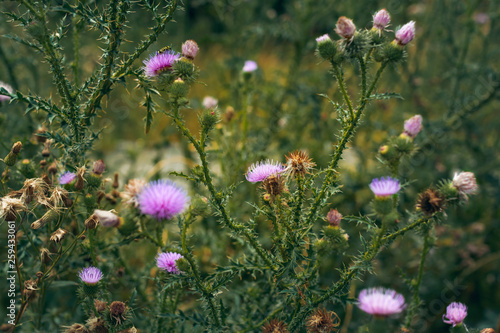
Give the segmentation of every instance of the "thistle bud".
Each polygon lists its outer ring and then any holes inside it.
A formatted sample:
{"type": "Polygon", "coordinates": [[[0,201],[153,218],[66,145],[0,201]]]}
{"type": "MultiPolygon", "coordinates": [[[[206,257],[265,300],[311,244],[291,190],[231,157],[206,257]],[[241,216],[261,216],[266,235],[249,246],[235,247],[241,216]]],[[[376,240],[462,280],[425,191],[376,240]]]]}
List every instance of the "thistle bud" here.
{"type": "Polygon", "coordinates": [[[97,199],[95,195],[91,193],[87,193],[84,197],[84,203],[87,209],[87,211],[91,212],[93,210],[97,207],[97,199]]]}
{"type": "Polygon", "coordinates": [[[4,158],[4,162],[7,166],[11,166],[15,165],[16,161],[17,161],[17,157],[19,154],[22,147],[22,143],[19,141],[15,143],[14,143],[8,155],[4,158]]]}
{"type": "Polygon", "coordinates": [[[170,87],[169,90],[170,94],[175,98],[181,98],[186,96],[188,92],[189,87],[186,84],[183,79],[179,78],[177,78],[170,87]]]}
{"type": "MultiPolygon", "coordinates": [[[[173,65],[173,76],[181,79],[187,83],[193,83],[196,79],[198,75],[198,72],[192,61],[184,57],[176,61],[173,65]]],[[[180,92],[186,91],[181,97],[186,96],[188,88],[187,84],[184,84],[180,92]]]]}
{"type": "Polygon", "coordinates": [[[123,222],[123,219],[118,216],[111,211],[108,211],[96,209],[94,212],[94,214],[101,225],[105,227],[120,227],[123,222]]]}
{"type": "Polygon", "coordinates": [[[342,218],[342,214],[337,211],[339,210],[333,209],[332,209],[328,212],[326,220],[328,221],[330,225],[334,227],[338,227],[342,218]]]}
{"type": "Polygon", "coordinates": [[[48,210],[42,217],[31,224],[31,228],[36,230],[41,228],[47,223],[55,220],[58,216],[57,212],[54,210],[48,210]]]}
{"type": "Polygon", "coordinates": [[[405,121],[404,126],[404,133],[408,135],[413,140],[422,129],[423,128],[422,123],[423,119],[421,115],[416,115],[411,118],[405,121]]]}
{"type": "Polygon", "coordinates": [[[55,243],[59,243],[65,238],[68,233],[69,232],[61,228],[60,228],[53,233],[52,234],[50,238],[50,241],[54,241],[55,243]]]}
{"type": "Polygon", "coordinates": [[[414,146],[413,142],[411,137],[405,133],[401,133],[394,141],[394,146],[397,151],[404,154],[407,154],[411,152],[414,146]]]}
{"type": "Polygon", "coordinates": [[[45,168],[46,164],[47,166],[47,161],[44,159],[40,161],[39,164],[42,169],[45,168]]]}
{"type": "Polygon", "coordinates": [[[44,147],[42,151],[42,156],[45,157],[45,158],[50,156],[50,146],[52,142],[51,140],[46,140],[44,144],[44,147]]]}
{"type": "Polygon", "coordinates": [[[100,301],[102,300],[95,299],[94,302],[94,306],[96,310],[98,313],[102,313],[106,310],[107,306],[107,303],[104,301],[100,301]]]}
{"type": "Polygon", "coordinates": [[[119,187],[119,175],[116,171],[114,174],[112,186],[115,190],[116,189],[119,187]]]}
{"type": "Polygon", "coordinates": [[[105,164],[102,159],[98,159],[100,160],[95,161],[93,165],[93,170],[91,171],[95,174],[100,176],[101,175],[104,173],[106,167],[105,164]]]}
{"type": "Polygon", "coordinates": [[[26,178],[34,178],[35,176],[35,169],[33,165],[30,160],[26,159],[24,159],[21,163],[21,165],[19,169],[20,173],[26,178]]]}
{"type": "Polygon", "coordinates": [[[211,109],[205,109],[202,114],[201,120],[201,124],[204,131],[208,132],[213,129],[215,125],[220,121],[219,112],[218,114],[217,110],[211,109]]]}
{"type": "Polygon", "coordinates": [[[453,179],[453,185],[458,191],[460,195],[465,196],[469,194],[476,194],[478,189],[478,184],[477,186],[475,175],[471,172],[462,172],[456,173],[453,179]]]}
{"type": "Polygon", "coordinates": [[[205,96],[202,102],[203,107],[207,109],[211,109],[215,108],[218,104],[218,100],[215,98],[211,96],[205,96]]]}
{"type": "Polygon", "coordinates": [[[406,45],[412,41],[415,35],[415,23],[414,21],[410,21],[410,22],[406,24],[398,30],[396,32],[395,36],[395,40],[399,46],[404,46],[406,45]]]}
{"type": "Polygon", "coordinates": [[[199,48],[197,44],[194,40],[186,40],[182,45],[182,52],[183,56],[191,60],[194,60],[199,50],[199,48]]]}
{"type": "Polygon", "coordinates": [[[389,25],[390,21],[390,16],[386,9],[382,9],[377,12],[373,17],[373,28],[379,30],[379,34],[380,33],[389,25]]]}
{"type": "Polygon", "coordinates": [[[317,52],[319,56],[325,60],[329,61],[333,60],[335,56],[337,53],[337,47],[335,43],[333,42],[328,34],[326,34],[316,38],[317,46],[317,52]]]}
{"type": "Polygon", "coordinates": [[[336,26],[335,31],[338,35],[347,40],[349,40],[354,36],[356,29],[356,27],[351,19],[349,19],[345,16],[341,16],[338,20],[336,26]]]}
{"type": "Polygon", "coordinates": [[[127,307],[124,302],[117,301],[115,301],[110,304],[109,311],[110,311],[110,315],[117,323],[119,326],[126,318],[127,307]]]}
{"type": "Polygon", "coordinates": [[[11,152],[14,154],[18,155],[20,152],[22,148],[22,144],[19,140],[18,142],[14,143],[11,149],[11,152]]]}

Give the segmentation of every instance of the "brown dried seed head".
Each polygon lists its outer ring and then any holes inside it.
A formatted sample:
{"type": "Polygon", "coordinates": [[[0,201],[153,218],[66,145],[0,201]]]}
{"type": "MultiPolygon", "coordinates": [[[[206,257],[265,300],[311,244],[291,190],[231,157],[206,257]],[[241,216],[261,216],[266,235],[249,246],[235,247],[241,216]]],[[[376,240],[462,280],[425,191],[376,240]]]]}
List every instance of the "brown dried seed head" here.
{"type": "Polygon", "coordinates": [[[63,332],[66,333],[89,333],[89,331],[85,326],[81,324],[76,323],[70,326],[63,326],[63,328],[67,329],[63,332]]]}
{"type": "Polygon", "coordinates": [[[482,332],[479,333],[495,333],[495,330],[491,328],[486,328],[480,331],[482,332]]]}
{"type": "Polygon", "coordinates": [[[309,174],[311,169],[316,165],[309,156],[306,152],[296,150],[296,151],[290,153],[286,157],[287,163],[286,170],[286,174],[296,177],[300,176],[303,177],[307,174],[309,174]]]}
{"type": "Polygon", "coordinates": [[[307,319],[306,325],[308,333],[327,333],[331,332],[336,331],[340,324],[340,320],[336,313],[327,311],[326,309],[321,309],[317,308],[307,319]],[[332,320],[332,314],[335,317],[332,320]]]}
{"type": "Polygon", "coordinates": [[[114,174],[112,186],[115,190],[116,189],[119,187],[119,175],[116,171],[114,174]]]}
{"type": "Polygon", "coordinates": [[[115,301],[113,302],[112,302],[109,308],[110,310],[110,316],[116,320],[120,325],[123,319],[124,320],[125,320],[125,316],[127,309],[126,305],[123,302],[119,301],[115,301]]]}
{"type": "Polygon", "coordinates": [[[98,175],[102,175],[105,170],[106,167],[104,162],[102,159],[98,159],[100,160],[95,161],[93,165],[93,169],[92,171],[93,173],[98,175]]]}
{"type": "Polygon", "coordinates": [[[28,300],[32,300],[36,297],[37,285],[36,281],[30,278],[30,279],[25,281],[24,284],[24,292],[25,296],[28,300]]]}
{"type": "Polygon", "coordinates": [[[67,233],[69,232],[61,228],[60,228],[53,233],[52,234],[50,238],[50,241],[55,241],[53,242],[58,243],[61,242],[65,237],[67,233]]]}
{"type": "Polygon", "coordinates": [[[40,161],[40,167],[43,168],[47,165],[47,161],[44,159],[40,161]]]}
{"type": "Polygon", "coordinates": [[[52,260],[50,255],[51,255],[50,251],[46,248],[42,248],[40,251],[40,254],[41,262],[46,265],[50,263],[51,259],[52,260]]]}
{"type": "Polygon", "coordinates": [[[425,215],[430,216],[437,212],[442,211],[445,205],[445,201],[441,194],[437,191],[433,189],[427,189],[426,191],[420,194],[417,203],[417,209],[421,210],[425,215]]]}
{"type": "Polygon", "coordinates": [[[285,187],[285,183],[283,177],[282,177],[278,174],[273,174],[269,176],[263,181],[263,186],[268,194],[269,194],[273,197],[280,195],[283,191],[285,187]]]}
{"type": "Polygon", "coordinates": [[[11,149],[11,152],[16,155],[19,154],[22,148],[22,144],[19,140],[18,142],[14,143],[11,149]]]}
{"type": "Polygon", "coordinates": [[[106,310],[107,304],[107,302],[96,299],[94,301],[94,305],[96,310],[98,313],[102,313],[106,310]]]}
{"type": "Polygon", "coordinates": [[[108,333],[109,331],[104,321],[100,318],[93,317],[93,318],[88,319],[86,323],[91,333],[108,333]]]}
{"type": "Polygon", "coordinates": [[[50,155],[50,146],[52,142],[52,140],[46,140],[44,143],[44,147],[42,151],[42,156],[45,157],[49,157],[50,155]]]}
{"type": "Polygon", "coordinates": [[[58,172],[57,163],[54,161],[47,169],[48,173],[54,175],[58,172]]]}
{"type": "Polygon", "coordinates": [[[91,229],[95,229],[98,223],[98,219],[96,215],[97,214],[92,214],[84,223],[85,227],[90,230],[91,229]]]}
{"type": "Polygon", "coordinates": [[[284,322],[280,321],[277,319],[272,319],[272,320],[265,324],[262,328],[262,333],[289,333],[287,326],[284,322]]]}

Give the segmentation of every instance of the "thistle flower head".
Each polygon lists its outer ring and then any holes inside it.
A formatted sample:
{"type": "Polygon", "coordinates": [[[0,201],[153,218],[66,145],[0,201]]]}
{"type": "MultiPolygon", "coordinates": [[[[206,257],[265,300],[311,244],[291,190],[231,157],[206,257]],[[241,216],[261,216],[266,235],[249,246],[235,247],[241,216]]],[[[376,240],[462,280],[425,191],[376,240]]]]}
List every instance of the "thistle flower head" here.
{"type": "Polygon", "coordinates": [[[216,107],[218,103],[218,100],[215,98],[211,96],[205,96],[202,102],[203,107],[207,109],[212,109],[216,107]]]}
{"type": "Polygon", "coordinates": [[[456,302],[452,302],[447,308],[446,314],[442,317],[444,323],[451,324],[452,324],[454,328],[456,326],[461,324],[467,315],[467,309],[466,305],[456,302]]]}
{"type": "Polygon", "coordinates": [[[398,180],[390,177],[383,177],[379,179],[373,179],[369,187],[377,197],[386,197],[397,193],[400,189],[400,185],[398,180]]]}
{"type": "Polygon", "coordinates": [[[331,41],[331,39],[329,35],[327,34],[325,34],[321,36],[316,38],[316,42],[319,44],[331,41]]]}
{"type": "Polygon", "coordinates": [[[246,73],[253,72],[256,70],[257,70],[258,66],[256,62],[251,60],[246,60],[244,66],[242,70],[246,73]]]}
{"type": "Polygon", "coordinates": [[[158,254],[158,255],[156,259],[157,261],[157,267],[167,272],[174,274],[178,274],[182,273],[178,268],[176,262],[179,259],[184,257],[181,254],[173,252],[165,252],[158,254]]]}
{"type": "Polygon", "coordinates": [[[121,194],[121,196],[124,200],[126,204],[135,206],[136,208],[138,205],[138,196],[146,184],[146,181],[145,181],[141,179],[132,179],[125,185],[124,190],[121,194]]]}
{"type": "Polygon", "coordinates": [[[50,236],[50,241],[54,241],[55,243],[59,243],[65,238],[68,233],[69,232],[61,228],[59,228],[59,229],[52,233],[51,238],[50,236]]]}
{"type": "Polygon", "coordinates": [[[390,16],[386,9],[382,9],[373,15],[373,27],[381,31],[385,30],[385,28],[389,25],[390,21],[390,16]]]}
{"type": "Polygon", "coordinates": [[[421,210],[425,215],[430,216],[437,212],[442,211],[445,205],[445,201],[442,195],[437,191],[433,189],[427,189],[426,191],[420,194],[417,203],[417,209],[421,210]]]}
{"type": "Polygon", "coordinates": [[[102,278],[103,276],[102,272],[98,268],[92,266],[85,268],[84,268],[79,272],[79,276],[80,280],[86,284],[94,285],[98,283],[102,278]]]}
{"type": "Polygon", "coordinates": [[[422,129],[423,128],[422,123],[423,119],[421,115],[416,115],[411,118],[405,121],[404,126],[404,133],[406,134],[413,139],[417,136],[417,135],[422,129]]]}
{"type": "Polygon", "coordinates": [[[356,30],[356,26],[354,24],[352,20],[344,16],[341,16],[338,20],[336,24],[335,32],[340,36],[345,39],[349,40],[353,37],[356,30]]]}
{"type": "Polygon", "coordinates": [[[4,219],[7,221],[15,221],[20,211],[27,211],[27,207],[22,199],[6,196],[1,198],[0,199],[0,219],[4,219]]]}
{"type": "Polygon", "coordinates": [[[94,214],[100,224],[104,227],[119,227],[123,222],[122,218],[121,218],[111,211],[108,211],[96,209],[95,211],[94,209],[94,214]]]}
{"type": "Polygon", "coordinates": [[[260,182],[264,180],[268,177],[273,174],[277,174],[281,173],[285,171],[285,167],[279,162],[275,162],[272,160],[265,160],[267,161],[262,161],[253,164],[249,167],[247,172],[245,176],[248,181],[252,183],[260,182]]]}
{"type": "Polygon", "coordinates": [[[288,329],[287,328],[287,324],[277,319],[272,319],[272,320],[266,323],[262,328],[262,333],[289,333],[288,329]]]}
{"type": "Polygon", "coordinates": [[[199,50],[199,48],[197,44],[194,40],[186,40],[182,45],[182,55],[187,58],[193,60],[196,56],[199,50]]]}
{"type": "Polygon", "coordinates": [[[309,156],[306,152],[301,151],[297,151],[291,152],[286,158],[287,162],[285,172],[288,175],[292,175],[294,178],[299,176],[303,177],[307,174],[309,174],[311,169],[316,165],[309,156]]]}
{"type": "Polygon", "coordinates": [[[153,77],[157,76],[163,72],[171,69],[175,61],[179,59],[181,55],[172,50],[163,52],[157,52],[151,55],[150,54],[150,58],[143,61],[144,64],[143,69],[145,75],[149,77],[153,77]]]}
{"type": "Polygon", "coordinates": [[[415,35],[415,23],[414,21],[410,21],[410,22],[401,27],[400,29],[396,31],[396,41],[399,45],[404,46],[411,42],[413,39],[415,35]]]}
{"type": "Polygon", "coordinates": [[[275,197],[279,195],[284,191],[285,187],[285,183],[284,179],[280,174],[276,173],[270,175],[263,180],[263,186],[267,193],[271,196],[271,200],[275,197]]]}
{"type": "Polygon", "coordinates": [[[307,332],[314,333],[328,333],[333,332],[336,328],[340,326],[340,320],[336,313],[327,311],[326,309],[322,309],[318,308],[319,309],[314,310],[312,314],[308,317],[306,322],[307,332]],[[333,314],[334,318],[331,318],[333,314]]]}
{"type": "Polygon", "coordinates": [[[331,226],[339,226],[340,222],[342,218],[342,214],[335,209],[332,209],[328,212],[326,220],[328,221],[331,226]]]}
{"type": "Polygon", "coordinates": [[[461,172],[459,173],[455,173],[453,180],[453,186],[458,190],[460,195],[465,196],[469,194],[477,194],[478,187],[475,176],[472,172],[461,172]]]}
{"type": "Polygon", "coordinates": [[[127,307],[124,302],[119,301],[115,301],[111,303],[109,307],[110,311],[110,315],[118,324],[119,326],[126,318],[127,307]]]}
{"type": "Polygon", "coordinates": [[[137,198],[141,212],[144,214],[149,215],[157,219],[157,220],[170,219],[174,216],[183,212],[187,206],[190,199],[185,190],[180,187],[170,180],[159,180],[150,182],[146,185],[140,193],[137,198]]]}
{"type": "MultiPolygon", "coordinates": [[[[2,88],[4,89],[11,94],[13,93],[13,88],[9,85],[5,83],[0,81],[0,88],[2,88]]],[[[7,101],[8,101],[12,98],[10,96],[0,95],[0,102],[7,101]]]]}
{"type": "Polygon", "coordinates": [[[93,168],[92,172],[97,175],[102,175],[102,173],[104,173],[106,167],[104,162],[102,159],[98,159],[100,160],[95,161],[93,165],[93,168]]]}
{"type": "Polygon", "coordinates": [[[388,316],[402,312],[406,308],[404,297],[391,289],[377,288],[372,288],[368,289],[365,289],[360,292],[358,299],[359,303],[358,306],[362,311],[375,316],[388,316]]]}

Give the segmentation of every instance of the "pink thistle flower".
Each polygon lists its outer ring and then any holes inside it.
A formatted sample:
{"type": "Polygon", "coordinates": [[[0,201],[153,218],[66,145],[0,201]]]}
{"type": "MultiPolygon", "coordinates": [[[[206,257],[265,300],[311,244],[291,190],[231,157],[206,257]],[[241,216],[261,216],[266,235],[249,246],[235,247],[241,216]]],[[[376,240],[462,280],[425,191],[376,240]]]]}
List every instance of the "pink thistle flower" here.
{"type": "Polygon", "coordinates": [[[336,24],[335,32],[340,36],[348,40],[349,40],[353,37],[356,30],[356,26],[354,24],[352,20],[344,16],[341,16],[338,20],[336,24]]]}
{"type": "Polygon", "coordinates": [[[138,196],[139,208],[143,214],[149,215],[157,219],[157,220],[170,219],[174,216],[183,212],[187,206],[190,199],[185,190],[180,187],[170,180],[159,180],[150,182],[146,185],[138,196]]]}
{"type": "Polygon", "coordinates": [[[329,35],[327,34],[325,34],[321,36],[316,38],[316,42],[319,44],[326,42],[332,41],[331,40],[331,39],[329,35]]]}
{"type": "Polygon", "coordinates": [[[406,308],[404,297],[391,289],[377,288],[372,288],[368,289],[365,289],[360,292],[358,299],[359,303],[358,306],[362,311],[375,316],[388,316],[400,313],[406,308]]]}
{"type": "Polygon", "coordinates": [[[98,268],[91,266],[81,270],[79,273],[79,276],[82,281],[83,282],[87,284],[93,285],[98,283],[102,278],[103,276],[102,272],[98,268]]]}
{"type": "Polygon", "coordinates": [[[95,215],[100,224],[104,227],[118,227],[123,223],[123,219],[116,215],[112,210],[110,211],[96,209],[94,212],[95,215]]]}
{"type": "Polygon", "coordinates": [[[390,21],[390,16],[386,9],[383,9],[378,11],[374,16],[373,14],[373,27],[381,32],[382,31],[389,25],[390,21]]]}
{"type": "Polygon", "coordinates": [[[451,324],[453,324],[453,328],[454,327],[461,324],[467,315],[467,308],[464,304],[456,302],[452,302],[447,308],[447,311],[445,315],[444,314],[442,318],[444,323],[451,324]]]}
{"type": "Polygon", "coordinates": [[[207,109],[211,109],[216,107],[218,103],[218,100],[215,98],[211,96],[205,96],[202,102],[203,106],[207,109]]]}
{"type": "Polygon", "coordinates": [[[466,196],[469,194],[477,194],[478,187],[474,173],[470,172],[461,172],[459,173],[455,173],[453,180],[453,185],[458,191],[460,195],[466,196]]]}
{"type": "Polygon", "coordinates": [[[400,185],[398,180],[390,177],[382,177],[380,179],[374,178],[369,186],[370,188],[377,197],[386,197],[397,193],[400,189],[400,185]]]}
{"type": "Polygon", "coordinates": [[[167,252],[158,254],[156,259],[157,261],[157,267],[158,267],[163,270],[173,274],[178,274],[182,273],[178,268],[176,264],[176,261],[181,258],[184,258],[181,254],[173,252],[167,252]]]}
{"type": "Polygon", "coordinates": [[[404,46],[411,42],[413,39],[415,35],[415,23],[414,21],[410,21],[410,22],[401,27],[400,29],[396,31],[395,38],[396,36],[396,41],[399,45],[404,46]]]}
{"type": "Polygon", "coordinates": [[[151,55],[149,59],[144,60],[144,64],[143,68],[145,75],[149,77],[153,77],[157,76],[161,73],[171,69],[174,63],[180,58],[180,54],[172,50],[164,52],[157,52],[151,55]]]}
{"type": "Polygon", "coordinates": [[[422,129],[423,128],[422,123],[423,119],[421,115],[416,115],[411,118],[405,121],[404,126],[404,133],[406,134],[413,139],[417,136],[417,135],[422,129]]]}
{"type": "Polygon", "coordinates": [[[279,162],[275,162],[272,160],[263,161],[256,163],[252,164],[249,168],[245,176],[248,181],[252,183],[260,182],[264,180],[271,175],[281,173],[285,171],[285,167],[279,162]]]}
{"type": "Polygon", "coordinates": [[[72,182],[76,179],[77,175],[74,173],[68,171],[64,173],[59,176],[59,184],[61,185],[68,184],[72,182]]]}
{"type": "Polygon", "coordinates": [[[182,45],[182,55],[187,58],[193,60],[196,56],[199,50],[199,48],[197,44],[194,40],[186,40],[182,45]]]}
{"type": "Polygon", "coordinates": [[[243,72],[250,73],[248,72],[252,72],[256,70],[257,70],[258,66],[256,62],[251,60],[246,60],[243,68],[243,72]]]}
{"type": "MultiPolygon", "coordinates": [[[[8,93],[12,94],[13,92],[13,88],[9,85],[5,83],[0,81],[0,88],[1,88],[5,89],[8,93]]],[[[10,96],[0,95],[0,102],[7,101],[8,101],[12,98],[10,96]]]]}

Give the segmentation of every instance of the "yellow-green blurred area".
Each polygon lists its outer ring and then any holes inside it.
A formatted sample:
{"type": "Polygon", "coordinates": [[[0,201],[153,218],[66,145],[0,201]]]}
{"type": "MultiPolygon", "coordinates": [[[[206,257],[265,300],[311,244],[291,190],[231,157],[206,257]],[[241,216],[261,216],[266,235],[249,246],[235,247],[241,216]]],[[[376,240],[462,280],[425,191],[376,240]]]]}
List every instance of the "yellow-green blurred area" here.
{"type": "MultiPolygon", "coordinates": [[[[462,301],[468,304],[470,324],[474,327],[500,329],[500,208],[500,139],[499,135],[500,3],[496,0],[355,1],[297,0],[185,0],[164,33],[133,65],[137,70],[148,56],[166,46],[178,51],[185,40],[194,39],[201,49],[193,62],[201,73],[188,94],[190,108],[181,111],[194,135],[199,132],[198,116],[205,96],[217,98],[221,120],[214,131],[209,156],[218,186],[238,185],[228,209],[244,220],[251,217],[251,207],[242,203],[261,199],[262,190],[245,182],[244,174],[250,164],[269,157],[285,163],[285,154],[297,149],[308,151],[318,170],[327,167],[341,128],[335,106],[328,99],[342,104],[342,97],[328,64],[315,55],[316,37],[327,33],[334,39],[338,39],[333,29],[340,15],[352,18],[358,29],[371,28],[373,13],[385,7],[391,15],[391,25],[384,34],[393,38],[396,29],[410,20],[416,21],[416,38],[407,47],[408,55],[405,62],[389,67],[378,84],[377,93],[398,93],[402,98],[372,101],[340,165],[339,176],[342,192],[332,198],[330,206],[345,215],[368,214],[372,195],[367,185],[373,177],[386,176],[389,170],[378,161],[378,150],[388,137],[402,133],[404,120],[416,114],[424,116],[424,128],[415,141],[421,150],[401,165],[399,177],[404,185],[404,193],[401,197],[402,212],[414,210],[418,193],[461,170],[475,172],[480,188],[479,194],[470,198],[468,205],[449,210],[447,223],[437,229],[437,241],[429,256],[421,291],[424,306],[420,317],[427,332],[443,332],[441,318],[448,301],[462,301]],[[241,70],[246,60],[257,61],[258,69],[246,83],[241,70]],[[242,112],[248,112],[248,136],[241,142],[242,112]],[[242,159],[234,160],[244,145],[248,148],[242,159]]],[[[134,177],[145,178],[166,177],[171,170],[186,171],[198,163],[196,154],[162,111],[169,112],[167,101],[155,95],[157,106],[150,132],[144,130],[144,94],[133,77],[126,77],[123,82],[117,82],[104,100],[92,128],[101,132],[93,150],[86,155],[89,161],[105,159],[108,176],[119,171],[122,182],[134,177]]],[[[0,80],[25,94],[49,96],[58,104],[60,99],[48,66],[42,55],[10,38],[1,38],[0,43],[0,80]]],[[[47,14],[53,29],[63,21],[62,51],[65,56],[65,71],[67,79],[80,85],[102,64],[103,32],[86,27],[78,32],[78,63],[75,72],[75,43],[73,25],[78,19],[55,9],[47,14]]],[[[356,292],[366,286],[382,286],[406,290],[401,271],[413,277],[418,269],[421,240],[417,236],[393,243],[373,264],[377,274],[355,284],[356,292]]],[[[26,105],[1,103],[0,108],[2,118],[0,155],[5,156],[15,140],[29,141],[32,133],[42,125],[54,131],[43,112],[24,114],[26,105]]],[[[221,227],[212,217],[197,227],[199,246],[196,250],[204,269],[210,271],[219,257],[223,261],[240,247],[227,241],[219,248],[214,243],[221,227]],[[210,241],[201,237],[202,232],[215,237],[210,241]]],[[[125,39],[119,48],[131,53],[155,25],[154,18],[137,2],[124,29],[125,39]]],[[[344,63],[344,74],[348,92],[356,99],[360,90],[359,68],[355,60],[344,63]]],[[[0,35],[30,37],[4,14],[0,23],[0,35]]],[[[338,277],[335,267],[321,267],[322,284],[328,285],[338,277]]],[[[2,1],[0,7],[1,12],[24,12],[24,8],[14,1],[2,1]]],[[[356,225],[345,225],[354,249],[359,243],[356,225]]],[[[103,9],[109,1],[81,1],[89,7],[103,9]]],[[[368,64],[371,82],[380,63],[368,64]]],[[[206,195],[195,185],[189,185],[191,195],[206,195]]],[[[34,144],[25,148],[35,156],[42,148],[34,144]]],[[[141,257],[134,257],[130,264],[142,268],[141,257]]],[[[64,1],[51,1],[53,5],[63,7],[64,1]]],[[[163,10],[163,1],[157,1],[159,13],[163,10]]],[[[136,250],[132,247],[124,251],[132,256],[136,250]]],[[[342,258],[330,258],[331,262],[342,263],[342,258]]],[[[354,317],[363,316],[356,308],[354,317]]]]}

